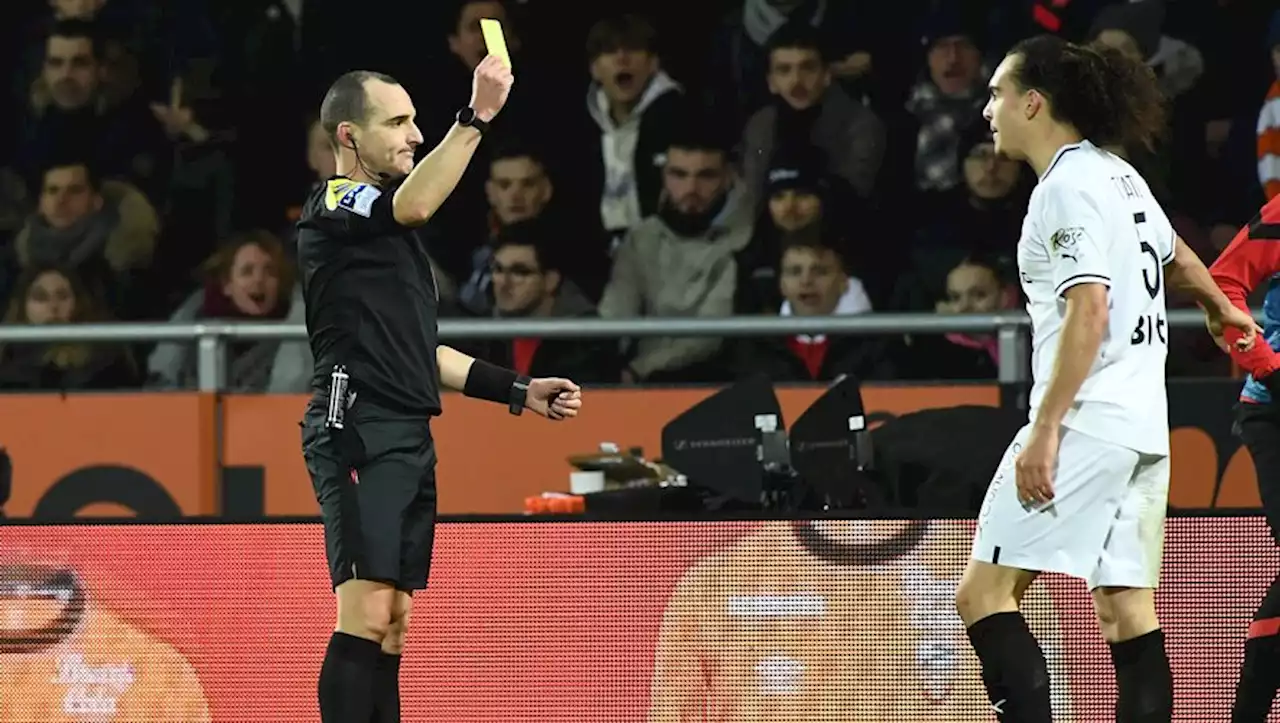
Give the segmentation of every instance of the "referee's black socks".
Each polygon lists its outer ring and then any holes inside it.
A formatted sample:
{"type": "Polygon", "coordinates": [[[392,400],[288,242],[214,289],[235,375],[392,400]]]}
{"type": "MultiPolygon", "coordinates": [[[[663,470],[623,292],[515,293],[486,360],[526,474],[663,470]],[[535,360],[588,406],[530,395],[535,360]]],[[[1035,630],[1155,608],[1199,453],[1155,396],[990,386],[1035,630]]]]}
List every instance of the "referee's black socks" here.
{"type": "Polygon", "coordinates": [[[1117,723],[1168,723],[1172,720],[1173,702],[1173,683],[1169,660],[1165,648],[1163,630],[1158,629],[1132,639],[1110,644],[1111,654],[1116,673],[1118,693],[1116,716],[1117,723]]]}
{"type": "Polygon", "coordinates": [[[372,720],[374,708],[374,688],[381,650],[381,643],[340,632],[333,632],[321,669],[318,690],[322,723],[362,723],[372,720]]]}
{"type": "Polygon", "coordinates": [[[1052,715],[1049,676],[1045,657],[1020,612],[1004,612],[985,617],[968,627],[968,635],[982,666],[982,677],[998,720],[1007,723],[1052,723],[1052,715]]]}
{"type": "Polygon", "coordinates": [[[401,655],[382,652],[379,657],[374,682],[374,712],[371,719],[372,723],[400,723],[399,675],[401,655]]]}
{"type": "Polygon", "coordinates": [[[1231,723],[1265,723],[1280,687],[1280,576],[1276,577],[1268,590],[1249,628],[1245,648],[1245,654],[1232,711],[1231,723]]]}

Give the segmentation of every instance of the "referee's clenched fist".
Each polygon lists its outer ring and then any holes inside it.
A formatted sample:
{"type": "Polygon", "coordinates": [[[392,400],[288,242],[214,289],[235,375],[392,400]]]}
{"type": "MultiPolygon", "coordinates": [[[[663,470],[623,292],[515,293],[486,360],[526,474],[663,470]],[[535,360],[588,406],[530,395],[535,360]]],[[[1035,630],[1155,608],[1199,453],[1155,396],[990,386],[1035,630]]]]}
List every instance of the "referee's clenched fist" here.
{"type": "Polygon", "coordinates": [[[398,668],[414,591],[427,586],[436,511],[435,453],[430,424],[441,413],[440,386],[503,405],[517,416],[527,409],[556,422],[577,416],[582,405],[581,389],[569,379],[532,379],[437,344],[438,292],[432,266],[416,230],[435,213],[459,181],[488,126],[503,108],[515,79],[501,60],[488,56],[475,69],[471,103],[457,112],[457,122],[432,152],[414,163],[422,139],[410,95],[390,76],[360,71],[339,77],[324,98],[320,119],[335,152],[337,173],[310,197],[299,222],[298,248],[309,338],[315,361],[313,395],[302,424],[303,453],[322,514],[331,581],[337,595],[338,621],[321,668],[318,692],[323,723],[386,723],[399,720],[398,668]]]}
{"type": "Polygon", "coordinates": [[[557,421],[576,417],[582,404],[580,387],[569,380],[560,378],[542,378],[530,380],[526,406],[533,411],[552,420],[557,421]]]}

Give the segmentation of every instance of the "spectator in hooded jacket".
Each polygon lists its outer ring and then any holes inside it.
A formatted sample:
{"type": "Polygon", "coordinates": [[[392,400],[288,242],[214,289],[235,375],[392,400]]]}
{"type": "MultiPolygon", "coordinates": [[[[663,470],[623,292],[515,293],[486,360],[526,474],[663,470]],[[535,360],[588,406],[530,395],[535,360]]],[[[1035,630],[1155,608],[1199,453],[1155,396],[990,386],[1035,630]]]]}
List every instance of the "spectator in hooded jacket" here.
{"type": "MultiPolygon", "coordinates": [[[[852,335],[798,334],[790,337],[745,340],[737,345],[736,371],[741,378],[762,373],[775,381],[831,381],[842,375],[851,375],[861,380],[887,379],[893,376],[885,345],[875,337],[852,335]]],[[[819,227],[809,227],[786,236],[778,265],[778,281],[783,303],[776,313],[782,316],[828,316],[866,313],[873,309],[862,283],[849,274],[842,250],[843,241],[830,230],[824,233],[819,227]]]]}
{"type": "MultiPolygon", "coordinates": [[[[736,257],[751,239],[753,214],[729,165],[727,144],[714,127],[693,121],[666,148],[662,200],[658,210],[631,229],[615,255],[609,281],[599,306],[601,317],[624,318],[647,316],[727,316],[733,313],[737,274],[736,257]]],[[[637,340],[622,375],[624,381],[703,383],[722,381],[726,373],[720,338],[648,337],[637,340]]]]}
{"type": "Polygon", "coordinates": [[[661,68],[655,45],[657,32],[645,18],[629,15],[602,20],[592,27],[587,38],[588,66],[591,78],[586,97],[587,112],[594,132],[582,138],[588,145],[581,148],[583,172],[578,180],[586,197],[595,199],[603,229],[616,239],[657,210],[662,187],[662,158],[674,133],[683,121],[683,88],[661,68]]]}

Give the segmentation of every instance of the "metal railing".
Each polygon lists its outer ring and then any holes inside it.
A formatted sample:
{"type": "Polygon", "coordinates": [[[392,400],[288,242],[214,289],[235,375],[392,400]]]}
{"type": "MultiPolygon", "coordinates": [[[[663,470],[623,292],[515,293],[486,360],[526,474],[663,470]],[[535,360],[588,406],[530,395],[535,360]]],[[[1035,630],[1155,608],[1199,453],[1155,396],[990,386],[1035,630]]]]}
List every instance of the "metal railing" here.
{"type": "MultiPolygon", "coordinates": [[[[513,319],[442,319],[438,325],[442,340],[532,337],[551,338],[668,337],[760,337],[802,334],[886,335],[995,332],[1000,355],[999,382],[1021,382],[1027,379],[1029,317],[1023,312],[991,314],[955,315],[948,314],[879,312],[866,314],[814,317],[746,316],[693,318],[582,319],[578,318],[513,319]]],[[[246,339],[299,341],[307,339],[303,324],[241,322],[231,323],[179,323],[157,322],[66,325],[0,325],[0,343],[117,342],[193,342],[197,344],[198,384],[201,391],[220,391],[225,377],[227,342],[246,339]]],[[[1168,318],[1169,327],[1200,327],[1204,316],[1196,309],[1170,310],[1168,318]]]]}

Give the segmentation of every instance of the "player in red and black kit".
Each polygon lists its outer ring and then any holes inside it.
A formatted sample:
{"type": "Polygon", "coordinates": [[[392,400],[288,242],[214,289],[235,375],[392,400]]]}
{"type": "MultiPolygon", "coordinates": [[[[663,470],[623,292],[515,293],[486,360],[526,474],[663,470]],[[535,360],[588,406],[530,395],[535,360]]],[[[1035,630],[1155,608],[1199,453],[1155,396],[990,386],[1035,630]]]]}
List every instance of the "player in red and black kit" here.
{"type": "MultiPolygon", "coordinates": [[[[1249,375],[1241,393],[1236,415],[1236,430],[1254,460],[1264,511],[1274,537],[1280,544],[1280,355],[1276,351],[1280,346],[1280,196],[1267,203],[1253,220],[1239,232],[1210,269],[1212,276],[1235,306],[1247,310],[1247,297],[1262,284],[1268,285],[1262,308],[1265,344],[1256,344],[1244,351],[1236,343],[1241,333],[1234,329],[1209,329],[1216,336],[1221,333],[1233,358],[1249,375]]],[[[1261,723],[1266,720],[1280,683],[1280,573],[1269,588],[1248,629],[1245,656],[1232,713],[1232,723],[1261,723]]]]}

